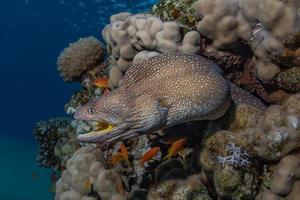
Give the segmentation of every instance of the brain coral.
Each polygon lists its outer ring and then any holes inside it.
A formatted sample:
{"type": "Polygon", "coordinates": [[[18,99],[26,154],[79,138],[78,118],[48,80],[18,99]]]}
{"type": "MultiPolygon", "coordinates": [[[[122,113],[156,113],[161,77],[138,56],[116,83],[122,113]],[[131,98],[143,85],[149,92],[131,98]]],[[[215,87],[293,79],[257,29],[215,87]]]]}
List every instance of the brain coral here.
{"type": "Polygon", "coordinates": [[[99,41],[94,37],[90,36],[91,37],[81,38],[77,42],[69,44],[69,47],[65,48],[58,58],[57,62],[58,66],[57,68],[64,80],[71,82],[75,81],[80,80],[83,75],[89,70],[94,68],[101,63],[104,54],[104,50],[101,45],[99,41]]]}

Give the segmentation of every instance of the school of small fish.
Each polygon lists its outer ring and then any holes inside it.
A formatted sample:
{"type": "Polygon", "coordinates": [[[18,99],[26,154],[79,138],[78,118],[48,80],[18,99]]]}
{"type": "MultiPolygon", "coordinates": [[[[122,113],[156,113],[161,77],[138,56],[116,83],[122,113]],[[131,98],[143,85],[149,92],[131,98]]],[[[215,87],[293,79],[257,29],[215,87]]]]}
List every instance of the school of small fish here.
{"type": "MultiPolygon", "coordinates": [[[[152,147],[148,147],[145,151],[144,153],[138,160],[140,167],[148,167],[148,162],[150,162],[154,160],[163,161],[168,160],[178,155],[180,151],[184,150],[185,147],[187,143],[187,139],[183,138],[177,140],[172,143],[168,149],[167,154],[162,160],[162,152],[160,147],[158,146],[152,147]]],[[[130,165],[129,157],[129,153],[124,143],[121,143],[118,148],[118,151],[109,158],[109,164],[113,166],[117,165],[118,163],[125,162],[130,165]]]]}

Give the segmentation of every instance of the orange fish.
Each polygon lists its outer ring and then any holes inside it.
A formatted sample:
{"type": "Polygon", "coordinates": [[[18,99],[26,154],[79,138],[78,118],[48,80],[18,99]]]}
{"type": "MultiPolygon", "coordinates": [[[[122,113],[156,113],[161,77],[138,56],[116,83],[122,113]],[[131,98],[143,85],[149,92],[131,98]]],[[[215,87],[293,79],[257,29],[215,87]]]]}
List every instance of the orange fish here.
{"type": "Polygon", "coordinates": [[[120,144],[120,152],[116,153],[112,158],[111,160],[111,164],[114,165],[118,163],[118,162],[125,161],[128,163],[129,163],[129,157],[128,152],[125,145],[123,144],[124,143],[120,144]]]}
{"type": "Polygon", "coordinates": [[[139,161],[139,164],[142,166],[144,166],[144,163],[150,160],[157,155],[160,150],[160,147],[154,147],[152,148],[146,152],[143,156],[139,161]]]}
{"type": "Polygon", "coordinates": [[[126,159],[124,155],[120,152],[118,153],[116,153],[112,158],[110,162],[110,164],[114,165],[113,166],[117,164],[119,162],[127,160],[126,159]]]}
{"type": "Polygon", "coordinates": [[[187,141],[187,139],[183,138],[185,139],[180,139],[174,142],[168,150],[168,154],[163,158],[163,161],[167,159],[169,159],[176,155],[180,150],[182,150],[185,145],[187,141]]]}
{"type": "Polygon", "coordinates": [[[108,80],[110,80],[106,77],[98,77],[100,78],[96,78],[93,82],[93,85],[100,88],[108,88],[108,80]]]}
{"type": "Polygon", "coordinates": [[[120,145],[120,151],[122,155],[123,153],[124,158],[128,161],[129,155],[128,157],[128,152],[125,145],[123,143],[121,144],[120,145]]]}

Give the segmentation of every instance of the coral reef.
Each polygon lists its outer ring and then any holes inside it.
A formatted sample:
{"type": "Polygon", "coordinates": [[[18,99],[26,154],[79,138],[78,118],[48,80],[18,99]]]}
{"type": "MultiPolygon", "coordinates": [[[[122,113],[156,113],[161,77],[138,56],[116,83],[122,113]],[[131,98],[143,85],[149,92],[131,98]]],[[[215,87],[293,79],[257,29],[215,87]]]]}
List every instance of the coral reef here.
{"type": "MultiPolygon", "coordinates": [[[[299,120],[300,112],[299,101],[300,96],[298,94],[290,97],[281,105],[271,105],[265,112],[246,105],[238,105],[231,121],[227,126],[229,131],[220,131],[212,135],[204,142],[203,147],[199,156],[199,164],[208,174],[212,173],[212,180],[215,186],[216,191],[219,196],[235,199],[253,199],[258,190],[259,177],[255,174],[260,173],[261,164],[254,161],[257,159],[264,160],[266,165],[268,160],[278,162],[281,158],[281,162],[278,165],[278,169],[270,183],[270,187],[273,188],[274,192],[267,191],[260,195],[267,196],[262,199],[272,199],[272,197],[282,193],[274,191],[279,191],[278,187],[282,186],[289,187],[288,192],[292,187],[292,182],[289,184],[281,182],[284,181],[283,176],[288,176],[291,182],[288,169],[283,166],[286,165],[289,167],[296,166],[292,170],[298,170],[299,168],[296,157],[288,154],[293,150],[300,147],[299,136],[299,120]],[[235,153],[241,153],[247,156],[243,158],[241,155],[235,156],[235,153]],[[247,193],[251,196],[241,197],[241,194],[246,195],[247,193]],[[296,159],[295,161],[289,161],[290,157],[296,159]],[[249,188],[238,189],[236,187],[247,187],[249,188]],[[248,181],[242,179],[244,174],[248,181]],[[235,193],[241,189],[241,193],[235,193]],[[293,162],[294,166],[288,163],[293,162]],[[254,173],[253,169],[258,170],[254,173]],[[242,161],[246,161],[244,165],[242,161]],[[285,168],[284,171],[280,169],[285,168]]],[[[286,191],[285,195],[289,194],[286,191]]],[[[260,176],[267,176],[265,174],[260,176]]]]}
{"type": "Polygon", "coordinates": [[[185,180],[178,180],[174,179],[172,180],[166,181],[158,185],[151,189],[150,190],[147,199],[152,200],[161,200],[165,199],[172,200],[194,199],[208,200],[212,199],[208,196],[205,186],[202,183],[199,175],[194,175],[190,177],[189,177],[185,180]]]}
{"type": "Polygon", "coordinates": [[[289,36],[299,31],[299,17],[297,9],[298,4],[297,1],[293,1],[283,2],[278,0],[274,1],[270,0],[262,1],[254,1],[244,0],[240,1],[232,0],[216,0],[212,1],[206,0],[199,0],[193,4],[195,12],[201,19],[197,25],[197,30],[205,36],[213,39],[213,44],[218,48],[224,48],[231,45],[239,39],[244,39],[251,45],[253,50],[257,56],[267,61],[269,54],[283,47],[281,40],[285,40],[289,36]]]}
{"type": "Polygon", "coordinates": [[[65,105],[65,110],[67,114],[74,114],[77,108],[80,106],[85,104],[89,101],[90,97],[90,92],[87,90],[82,90],[73,94],[70,99],[65,105]]]}
{"type": "Polygon", "coordinates": [[[55,184],[61,173],[65,169],[67,162],[73,154],[79,147],[79,144],[76,138],[77,134],[71,124],[71,120],[66,118],[53,118],[45,121],[38,122],[33,130],[33,134],[35,138],[38,143],[38,154],[36,158],[39,166],[53,169],[52,170],[51,179],[51,184],[49,188],[50,191],[55,192],[55,184]]]}
{"type": "MultiPolygon", "coordinates": [[[[210,39],[208,43],[212,43],[213,47],[219,50],[233,51],[244,50],[250,47],[252,52],[240,52],[240,56],[252,58],[252,53],[258,59],[252,59],[253,65],[255,65],[256,71],[254,77],[257,77],[264,82],[268,82],[274,79],[281,70],[282,67],[286,67],[299,66],[299,57],[298,55],[300,18],[298,12],[299,3],[296,1],[288,1],[284,2],[279,0],[254,1],[244,0],[239,1],[233,0],[198,0],[193,5],[194,11],[200,19],[196,26],[200,34],[210,39]]],[[[268,102],[274,103],[266,94],[262,97],[268,102]]],[[[232,57],[233,61],[237,60],[232,57]]],[[[229,58],[227,56],[223,59],[229,58]]]]}
{"type": "Polygon", "coordinates": [[[156,4],[152,7],[151,12],[154,15],[158,17],[164,21],[175,21],[179,23],[184,29],[191,30],[194,28],[197,20],[197,16],[193,13],[192,6],[193,2],[195,2],[195,0],[161,0],[156,4]]]}
{"type": "Polygon", "coordinates": [[[65,48],[58,58],[57,62],[58,66],[57,68],[61,75],[65,81],[69,81],[71,82],[81,80],[82,76],[89,70],[94,68],[102,62],[104,55],[104,50],[101,45],[99,41],[94,37],[90,36],[91,37],[81,38],[77,42],[69,44],[69,47],[65,48]]]}
{"type": "Polygon", "coordinates": [[[62,177],[58,181],[56,185],[56,193],[55,200],[76,199],[80,200],[84,199],[97,196],[104,200],[119,199],[125,200],[126,196],[124,192],[123,184],[120,175],[112,170],[106,170],[104,167],[104,162],[103,153],[98,149],[92,146],[85,146],[76,151],[72,157],[68,160],[66,168],[62,173],[62,177]]]}
{"type": "Polygon", "coordinates": [[[183,177],[185,173],[184,168],[181,162],[177,160],[173,159],[172,159],[165,162],[158,166],[155,170],[155,181],[157,182],[161,182],[173,179],[179,179],[183,177]]]}
{"type": "Polygon", "coordinates": [[[54,118],[47,121],[38,122],[36,126],[33,131],[33,134],[39,145],[37,160],[38,164],[43,167],[50,167],[56,170],[60,170],[64,168],[67,161],[75,151],[78,147],[78,143],[76,139],[76,135],[75,131],[71,126],[71,121],[66,118],[54,118]]]}
{"type": "Polygon", "coordinates": [[[254,199],[255,195],[255,192],[257,188],[258,181],[255,176],[255,174],[247,171],[238,169],[228,165],[227,165],[222,168],[217,168],[217,170],[213,172],[213,180],[215,189],[219,198],[222,199],[227,198],[235,200],[250,199],[254,199]]]}
{"type": "Polygon", "coordinates": [[[133,15],[129,13],[120,13],[112,16],[111,15],[110,24],[103,29],[102,34],[104,39],[107,44],[108,50],[112,55],[112,65],[110,75],[110,83],[111,87],[118,87],[119,80],[123,77],[123,73],[131,66],[135,55],[142,50],[146,50],[151,51],[155,50],[162,53],[180,51],[187,53],[197,53],[200,49],[200,35],[195,31],[188,32],[183,38],[181,35],[181,28],[177,22],[163,22],[158,18],[148,14],[139,14],[133,15]]]}
{"type": "Polygon", "coordinates": [[[40,166],[54,168],[52,178],[56,200],[141,200],[145,199],[196,200],[208,200],[212,199],[225,200],[296,200],[300,199],[300,96],[299,92],[300,82],[300,27],[299,2],[295,0],[284,1],[278,0],[162,0],[152,7],[151,14],[135,14],[124,12],[112,15],[109,24],[101,31],[108,54],[104,60],[105,51],[99,41],[93,37],[82,38],[65,49],[58,58],[58,69],[64,80],[69,82],[80,81],[82,88],[72,96],[65,106],[66,114],[74,115],[75,119],[57,118],[39,122],[33,131],[39,146],[37,160],[40,166]],[[187,119],[197,119],[201,121],[187,122],[187,119]],[[83,142],[94,142],[97,144],[87,145],[83,142]]]}
{"type": "MultiPolygon", "coordinates": [[[[125,163],[121,160],[107,168],[110,158],[121,153],[124,149],[120,151],[120,144],[114,145],[103,153],[99,147],[90,145],[80,148],[68,161],[60,179],[57,183],[56,190],[56,199],[99,199],[146,199],[174,199],[213,199],[217,198],[222,199],[270,199],[284,196],[291,199],[297,199],[299,195],[297,191],[298,184],[299,157],[288,154],[299,147],[299,134],[298,124],[300,108],[300,94],[289,97],[282,105],[272,105],[265,111],[246,105],[238,105],[233,113],[233,117],[226,118],[225,126],[227,130],[220,131],[203,140],[200,150],[195,146],[190,146],[199,157],[199,166],[202,171],[199,175],[199,169],[186,167],[195,165],[193,159],[180,159],[185,155],[183,151],[172,159],[165,162],[154,158],[144,166],[140,166],[136,160],[141,158],[146,152],[152,149],[153,145],[158,145],[157,140],[161,147],[163,156],[167,154],[164,144],[160,142],[165,135],[152,137],[144,136],[126,142],[127,149],[124,155],[129,158],[125,163]],[[260,169],[270,167],[267,160],[280,161],[275,168],[275,173],[266,173],[260,169]],[[255,160],[261,159],[260,164],[255,160]],[[280,184],[285,181],[290,183],[280,184]],[[289,188],[281,188],[282,185],[289,188]],[[147,188],[149,192],[142,190],[147,188]]],[[[90,124],[85,125],[91,129],[90,124]]]]}
{"type": "Polygon", "coordinates": [[[263,192],[259,194],[257,199],[260,200],[266,200],[273,199],[271,200],[282,199],[287,199],[295,200],[300,198],[299,188],[300,184],[300,158],[294,155],[289,155],[285,157],[281,159],[281,160],[276,167],[276,169],[273,177],[272,178],[270,185],[270,189],[263,192]]]}
{"type": "Polygon", "coordinates": [[[209,171],[215,169],[218,165],[218,161],[217,157],[227,152],[227,143],[232,142],[241,148],[248,154],[253,157],[258,157],[267,160],[279,161],[284,156],[294,149],[300,147],[299,136],[299,115],[300,107],[296,104],[300,99],[300,95],[293,95],[281,105],[272,105],[264,112],[258,110],[253,108],[248,108],[245,106],[238,106],[237,110],[232,122],[229,126],[229,131],[221,131],[216,133],[206,140],[200,158],[201,165],[204,169],[209,171]]]}
{"type": "Polygon", "coordinates": [[[276,76],[276,81],[279,86],[285,90],[292,92],[298,92],[300,89],[300,67],[294,67],[287,69],[279,73],[277,77],[276,76]]]}
{"type": "MultiPolygon", "coordinates": [[[[284,91],[280,88],[287,88],[282,86],[295,86],[294,82],[287,82],[285,85],[278,81],[273,81],[277,74],[281,72],[281,62],[274,60],[279,59],[278,50],[270,53],[268,48],[264,50],[259,50],[259,52],[268,51],[268,55],[260,56],[256,55],[257,58],[253,59],[253,51],[255,53],[255,49],[251,51],[249,43],[241,43],[239,39],[235,43],[239,43],[240,47],[234,48],[229,45],[230,51],[223,51],[212,46],[210,40],[202,37],[203,33],[191,30],[185,31],[181,23],[177,21],[171,21],[163,22],[153,16],[140,14],[134,15],[127,13],[121,13],[110,17],[118,22],[116,22],[123,32],[122,39],[119,34],[111,34],[117,30],[112,28],[114,20],[103,30],[103,36],[108,45],[109,52],[112,52],[110,80],[110,88],[114,88],[119,87],[119,82],[129,67],[132,66],[134,57],[138,52],[146,50],[162,52],[166,52],[179,51],[194,54],[202,54],[213,60],[223,68],[226,76],[228,78],[236,84],[239,85],[261,97],[265,102],[272,103],[281,103],[284,97],[288,96],[288,93],[298,91],[289,89],[284,91]],[[117,41],[126,41],[127,47],[132,49],[124,52],[133,52],[131,56],[126,58],[120,54],[120,48],[117,41]],[[143,31],[151,26],[156,27],[154,32],[143,31]],[[158,45],[163,43],[163,46],[158,45]],[[155,23],[150,20],[151,18],[155,23]]],[[[296,51],[298,38],[292,34],[288,34],[279,38],[275,37],[277,42],[282,41],[281,48],[290,48],[296,51]]],[[[177,16],[183,17],[185,12],[183,4],[189,4],[193,2],[188,1],[180,2],[168,0],[169,1],[162,1],[152,8],[160,13],[159,9],[156,6],[165,4],[170,5],[176,4],[179,12],[177,16]]],[[[206,1],[198,1],[193,4],[194,9],[197,14],[198,3],[206,9],[206,1]]],[[[220,4],[219,0],[215,7],[226,5],[230,1],[224,1],[220,4]]],[[[295,18],[294,23],[298,23],[298,17],[294,15],[294,7],[292,14],[295,18]]],[[[293,57],[292,62],[296,62],[297,57],[293,57]]],[[[287,9],[291,8],[292,3],[287,5],[287,9]]],[[[250,20],[247,25],[255,23],[250,20]]],[[[289,77],[297,77],[297,75],[293,75],[289,77]]],[[[268,44],[270,39],[266,39],[268,44]]],[[[226,7],[224,12],[227,12],[226,7]]]]}
{"type": "Polygon", "coordinates": [[[275,62],[283,66],[288,67],[300,67],[300,32],[297,32],[295,35],[291,36],[284,40],[284,47],[282,51],[276,53],[272,58],[274,61],[275,62]]]}

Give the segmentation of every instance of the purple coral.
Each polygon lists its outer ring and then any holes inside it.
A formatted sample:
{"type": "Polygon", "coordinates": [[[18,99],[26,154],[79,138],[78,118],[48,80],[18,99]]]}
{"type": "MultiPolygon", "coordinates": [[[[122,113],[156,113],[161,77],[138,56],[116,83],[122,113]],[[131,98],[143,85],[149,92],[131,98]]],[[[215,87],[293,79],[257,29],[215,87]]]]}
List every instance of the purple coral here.
{"type": "Polygon", "coordinates": [[[225,157],[219,156],[217,158],[218,163],[225,165],[226,164],[230,164],[236,167],[249,167],[250,165],[250,155],[244,151],[239,147],[234,144],[234,143],[230,141],[226,146],[227,150],[228,151],[230,155],[225,157]]]}

